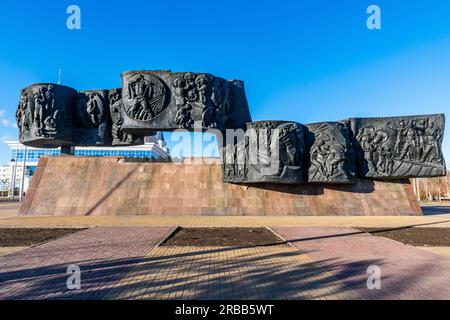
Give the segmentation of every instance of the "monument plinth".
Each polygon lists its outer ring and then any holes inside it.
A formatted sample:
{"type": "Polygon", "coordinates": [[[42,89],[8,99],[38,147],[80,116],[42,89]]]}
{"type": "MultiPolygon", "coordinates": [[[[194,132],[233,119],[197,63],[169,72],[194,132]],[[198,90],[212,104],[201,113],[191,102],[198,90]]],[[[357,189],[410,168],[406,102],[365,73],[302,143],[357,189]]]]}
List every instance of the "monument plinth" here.
{"type": "Polygon", "coordinates": [[[354,184],[331,185],[327,184],[262,184],[240,185],[223,182],[220,159],[208,159],[207,163],[198,160],[186,159],[182,164],[166,163],[128,163],[118,157],[105,157],[99,158],[66,156],[68,157],[45,157],[41,159],[20,211],[21,215],[86,215],[90,216],[115,215],[191,215],[276,216],[375,215],[421,215],[422,211],[417,203],[408,180],[392,181],[375,181],[364,179],[356,179],[354,184]]]}

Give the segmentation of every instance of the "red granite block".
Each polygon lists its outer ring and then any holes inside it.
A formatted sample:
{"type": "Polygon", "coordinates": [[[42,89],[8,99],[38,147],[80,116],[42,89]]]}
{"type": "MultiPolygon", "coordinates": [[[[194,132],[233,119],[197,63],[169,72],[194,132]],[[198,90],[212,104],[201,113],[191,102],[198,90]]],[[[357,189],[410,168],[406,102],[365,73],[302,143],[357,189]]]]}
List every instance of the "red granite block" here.
{"type": "Polygon", "coordinates": [[[20,212],[24,215],[40,215],[44,214],[67,215],[164,214],[247,215],[420,215],[421,211],[408,181],[396,181],[392,182],[360,180],[354,185],[327,186],[323,185],[259,185],[245,186],[223,183],[220,164],[216,161],[212,164],[199,164],[189,158],[184,164],[158,163],[125,163],[116,157],[100,158],[84,157],[42,157],[20,212]]]}

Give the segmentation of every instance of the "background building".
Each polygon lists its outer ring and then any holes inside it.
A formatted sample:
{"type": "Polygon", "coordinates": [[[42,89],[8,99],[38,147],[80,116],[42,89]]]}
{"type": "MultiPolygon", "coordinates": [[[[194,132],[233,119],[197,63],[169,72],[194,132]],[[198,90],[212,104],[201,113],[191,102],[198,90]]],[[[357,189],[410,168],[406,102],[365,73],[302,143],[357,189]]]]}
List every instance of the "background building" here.
{"type": "MultiPolygon", "coordinates": [[[[15,175],[16,178],[15,183],[17,187],[16,190],[16,195],[20,194],[19,188],[21,185],[23,166],[17,167],[12,166],[8,165],[0,165],[0,197],[12,197],[12,177],[15,175]]],[[[28,187],[30,176],[25,175],[24,180],[24,189],[25,191],[28,187]]]]}
{"type": "MultiPolygon", "coordinates": [[[[0,196],[12,196],[12,189],[16,190],[15,194],[19,195],[21,188],[25,193],[41,156],[60,156],[60,148],[50,149],[42,149],[27,147],[16,141],[7,141],[6,143],[10,149],[10,159],[8,163],[0,166],[0,196]],[[25,167],[25,174],[23,171],[25,167]]],[[[161,132],[154,136],[145,137],[145,141],[144,145],[124,147],[74,147],[74,156],[89,156],[93,157],[112,156],[119,156],[133,158],[160,158],[170,160],[169,151],[161,132]]]]}

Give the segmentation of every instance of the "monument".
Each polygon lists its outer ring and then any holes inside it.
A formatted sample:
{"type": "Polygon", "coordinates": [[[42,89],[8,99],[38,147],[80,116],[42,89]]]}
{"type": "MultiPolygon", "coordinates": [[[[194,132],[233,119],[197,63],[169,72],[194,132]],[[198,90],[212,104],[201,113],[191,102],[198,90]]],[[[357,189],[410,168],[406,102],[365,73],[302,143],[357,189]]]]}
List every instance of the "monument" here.
{"type": "MultiPolygon", "coordinates": [[[[313,190],[329,185],[331,189],[335,186],[336,198],[344,192],[371,193],[369,185],[394,184],[408,185],[405,179],[419,177],[437,177],[445,175],[446,169],[441,149],[445,124],[444,114],[379,118],[352,118],[344,120],[303,125],[292,121],[252,121],[242,81],[224,79],[205,73],[158,71],[143,71],[122,72],[122,88],[107,90],[88,90],[80,92],[71,88],[54,84],[34,84],[22,90],[16,116],[20,134],[20,141],[25,145],[42,148],[57,147],[67,150],[74,146],[119,146],[141,144],[144,136],[160,131],[172,131],[180,128],[190,130],[213,130],[217,134],[221,152],[220,163],[214,164],[221,168],[222,192],[239,189],[240,185],[265,190],[264,197],[277,197],[267,194],[267,190],[292,196],[292,207],[313,190]]],[[[225,213],[248,214],[253,210],[242,209],[242,201],[230,200],[236,196],[224,196],[224,202],[216,207],[225,213]]],[[[35,198],[40,179],[33,179],[31,197],[35,198]]],[[[270,214],[268,207],[258,203],[257,208],[265,214],[270,214]]],[[[24,214],[29,214],[32,200],[28,199],[24,214]]],[[[293,209],[286,214],[298,214],[301,210],[293,209]]],[[[186,210],[174,208],[175,213],[186,213],[186,210]]],[[[411,202],[411,193],[402,197],[411,202]]],[[[164,180],[170,185],[176,181],[164,180]]],[[[176,166],[176,164],[165,164],[162,166],[176,166]]],[[[217,210],[206,211],[219,214],[217,210]]],[[[211,188],[216,184],[211,180],[211,188]]],[[[247,197],[241,194],[236,197],[247,197]]],[[[163,164],[149,164],[155,166],[163,164]]]]}

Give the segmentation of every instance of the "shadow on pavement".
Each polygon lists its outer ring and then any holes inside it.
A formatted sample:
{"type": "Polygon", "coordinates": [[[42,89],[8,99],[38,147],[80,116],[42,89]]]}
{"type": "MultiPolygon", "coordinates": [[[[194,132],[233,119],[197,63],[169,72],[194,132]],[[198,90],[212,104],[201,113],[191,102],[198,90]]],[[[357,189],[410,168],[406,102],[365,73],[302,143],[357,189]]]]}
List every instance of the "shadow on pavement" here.
{"type": "MultiPolygon", "coordinates": [[[[367,265],[374,264],[382,265],[382,261],[362,261],[345,264],[326,261],[326,270],[321,261],[315,262],[303,259],[305,253],[296,250],[255,252],[246,254],[238,253],[240,249],[223,247],[214,249],[198,248],[193,252],[176,254],[177,248],[167,249],[167,254],[133,259],[126,259],[78,262],[82,272],[81,279],[82,289],[69,291],[66,287],[67,278],[66,269],[70,262],[40,267],[0,272],[0,299],[140,299],[144,297],[154,299],[165,299],[170,296],[180,299],[335,299],[352,292],[349,287],[344,285],[338,278],[353,276],[365,269],[367,265]],[[131,272],[132,278],[140,281],[119,281],[131,272]],[[303,260],[298,265],[294,263],[296,256],[303,260]],[[214,259],[220,254],[229,258],[214,259]],[[328,266],[334,265],[334,270],[328,266]]],[[[355,285],[366,286],[364,281],[355,285]]]]}

